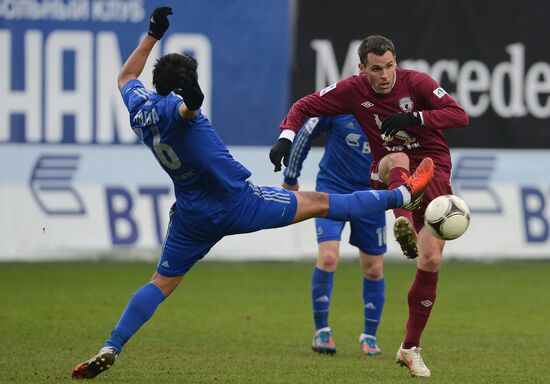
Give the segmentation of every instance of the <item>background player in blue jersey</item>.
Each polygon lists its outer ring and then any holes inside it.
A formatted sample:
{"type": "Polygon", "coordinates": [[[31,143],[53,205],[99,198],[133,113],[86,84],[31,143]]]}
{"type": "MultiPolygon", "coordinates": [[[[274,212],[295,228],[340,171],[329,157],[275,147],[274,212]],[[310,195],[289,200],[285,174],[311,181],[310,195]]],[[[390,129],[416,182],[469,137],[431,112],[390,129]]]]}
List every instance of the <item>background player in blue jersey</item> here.
{"type": "Polygon", "coordinates": [[[158,59],[153,69],[153,82],[156,92],[147,90],[138,79],[153,47],[168,29],[168,15],[173,14],[170,7],[160,7],[151,14],[149,32],[124,64],[118,78],[118,86],[130,116],[131,127],[139,138],[151,151],[163,169],[173,181],[176,200],[170,212],[170,221],[157,268],[149,283],[138,289],[132,297],[106,343],[97,355],[74,367],[72,378],[92,378],[111,367],[124,345],[153,314],[161,302],[174,291],[188,270],[210,250],[223,236],[284,226],[314,217],[323,217],[345,221],[366,216],[376,212],[403,206],[421,194],[431,182],[434,170],[430,160],[400,187],[390,191],[359,191],[348,195],[317,192],[295,192],[273,187],[258,187],[249,182],[250,172],[233,158],[206,118],[199,110],[204,98],[197,80],[197,61],[188,55],[169,54],[158,59]]]}
{"type": "MultiPolygon", "coordinates": [[[[310,149],[312,141],[322,133],[326,132],[325,154],[319,164],[316,187],[317,191],[329,193],[352,193],[358,190],[367,190],[371,188],[370,179],[364,170],[370,168],[372,158],[368,140],[362,128],[351,114],[330,117],[309,118],[299,131],[293,143],[288,165],[284,172],[283,188],[297,191],[299,187],[298,180],[303,163],[310,149]]],[[[361,349],[366,355],[376,355],[382,353],[376,342],[376,333],[380,320],[385,300],[385,283],[383,275],[383,255],[387,249],[385,238],[385,212],[381,211],[366,217],[350,221],[351,232],[350,243],[359,249],[360,263],[363,275],[364,328],[359,338],[361,349]]],[[[313,314],[316,330],[311,347],[315,352],[332,354],[337,351],[328,321],[334,276],[338,263],[341,235],[345,222],[332,220],[325,218],[315,218],[319,250],[318,257],[312,278],[312,296],[313,314]]]]}

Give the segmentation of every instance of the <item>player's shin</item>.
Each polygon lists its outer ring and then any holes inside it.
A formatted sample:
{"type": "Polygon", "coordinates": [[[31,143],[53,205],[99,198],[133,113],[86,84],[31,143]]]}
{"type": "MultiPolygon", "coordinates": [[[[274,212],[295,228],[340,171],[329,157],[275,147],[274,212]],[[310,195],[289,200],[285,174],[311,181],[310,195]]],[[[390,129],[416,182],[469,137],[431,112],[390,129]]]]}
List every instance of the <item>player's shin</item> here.
{"type": "Polygon", "coordinates": [[[119,353],[124,345],[135,333],[153,314],[159,305],[165,298],[165,297],[159,288],[153,284],[150,283],[138,289],[129,301],[127,306],[120,318],[105,346],[115,348],[119,353]]]}
{"type": "Polygon", "coordinates": [[[438,279],[438,272],[430,272],[417,269],[415,279],[410,289],[408,294],[409,316],[406,327],[406,335],[403,344],[403,348],[408,349],[420,346],[420,338],[427,323],[436,298],[436,291],[438,279]]]}
{"type": "Polygon", "coordinates": [[[377,329],[380,321],[385,301],[385,282],[384,278],[377,280],[370,280],[366,278],[363,278],[363,290],[364,312],[364,329],[363,333],[367,335],[376,336],[377,329]]]}
{"type": "Polygon", "coordinates": [[[402,206],[404,202],[404,192],[400,188],[389,191],[379,191],[375,190],[363,191],[358,191],[351,194],[329,194],[329,210],[326,217],[333,220],[346,221],[358,219],[380,211],[396,208],[402,206]]]}
{"type": "Polygon", "coordinates": [[[317,330],[328,327],[328,319],[330,304],[330,300],[332,293],[334,274],[334,272],[326,272],[317,267],[314,270],[312,278],[312,300],[313,314],[315,325],[315,329],[317,330]]]}

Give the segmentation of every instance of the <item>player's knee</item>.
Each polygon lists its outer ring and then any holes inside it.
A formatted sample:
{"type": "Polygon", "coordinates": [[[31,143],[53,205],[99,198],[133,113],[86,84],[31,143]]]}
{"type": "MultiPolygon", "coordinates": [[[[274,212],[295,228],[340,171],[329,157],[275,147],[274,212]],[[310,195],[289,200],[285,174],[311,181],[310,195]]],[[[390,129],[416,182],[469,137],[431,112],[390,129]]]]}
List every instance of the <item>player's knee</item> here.
{"type": "Polygon", "coordinates": [[[383,275],[383,271],[381,265],[380,267],[376,267],[366,268],[363,272],[365,278],[372,281],[380,280],[381,279],[383,275]]]}
{"type": "Polygon", "coordinates": [[[160,274],[156,272],[151,279],[150,282],[159,288],[166,298],[175,290],[183,278],[183,276],[167,277],[160,274]]]}
{"type": "Polygon", "coordinates": [[[338,261],[338,256],[335,252],[327,251],[320,254],[317,265],[321,269],[328,272],[334,271],[336,269],[338,261]]]}
{"type": "Polygon", "coordinates": [[[408,155],[402,152],[396,152],[388,155],[389,157],[389,168],[398,167],[408,168],[409,166],[409,159],[408,155]]]}
{"type": "Polygon", "coordinates": [[[376,262],[374,261],[375,257],[370,257],[370,259],[374,259],[370,262],[364,263],[362,268],[364,277],[372,281],[380,280],[383,276],[383,267],[382,263],[376,262]]]}
{"type": "Polygon", "coordinates": [[[315,210],[319,212],[320,215],[324,216],[328,214],[329,206],[329,196],[327,193],[317,192],[312,192],[312,202],[315,207],[315,210]]]}
{"type": "Polygon", "coordinates": [[[422,263],[422,266],[428,270],[438,270],[440,265],[442,261],[442,254],[438,250],[432,249],[426,250],[420,250],[420,255],[422,263]]]}
{"type": "Polygon", "coordinates": [[[294,222],[300,221],[314,217],[324,217],[328,214],[329,206],[329,195],[325,193],[319,192],[295,192],[295,196],[297,197],[298,207],[294,222]]]}

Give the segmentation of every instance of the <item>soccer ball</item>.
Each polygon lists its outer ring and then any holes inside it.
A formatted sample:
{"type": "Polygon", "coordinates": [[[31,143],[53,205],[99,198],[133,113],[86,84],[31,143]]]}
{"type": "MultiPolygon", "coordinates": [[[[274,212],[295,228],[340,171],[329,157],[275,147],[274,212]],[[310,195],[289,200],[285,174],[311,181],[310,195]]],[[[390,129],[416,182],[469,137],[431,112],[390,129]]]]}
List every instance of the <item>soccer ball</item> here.
{"type": "Polygon", "coordinates": [[[431,233],[437,238],[447,240],[452,240],[461,236],[468,228],[470,220],[470,211],[464,200],[454,195],[442,195],[431,201],[427,207],[425,213],[425,224],[431,233]]]}

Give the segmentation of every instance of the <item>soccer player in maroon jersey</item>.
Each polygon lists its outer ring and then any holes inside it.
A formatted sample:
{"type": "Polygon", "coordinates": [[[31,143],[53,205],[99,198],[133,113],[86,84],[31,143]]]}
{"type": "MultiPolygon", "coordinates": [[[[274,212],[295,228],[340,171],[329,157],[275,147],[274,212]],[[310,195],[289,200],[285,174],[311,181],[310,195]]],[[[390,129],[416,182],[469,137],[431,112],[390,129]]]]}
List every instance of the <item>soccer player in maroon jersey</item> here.
{"type": "Polygon", "coordinates": [[[412,376],[430,377],[430,370],[426,367],[420,354],[420,337],[426,325],[435,300],[439,269],[441,264],[444,241],[436,238],[424,227],[424,214],[427,204],[437,196],[453,193],[450,185],[451,161],[449,149],[441,129],[467,126],[470,120],[462,107],[433,79],[425,73],[397,68],[394,44],[383,36],[374,35],[364,39],[358,49],[360,73],[333,84],[320,91],[304,97],[296,102],[280,125],[281,133],[277,142],[271,149],[270,158],[275,167],[275,171],[280,170],[282,160],[287,164],[291,143],[297,131],[307,117],[353,114],[369,137],[372,152],[371,179],[377,188],[393,188],[415,169],[423,158],[428,157],[435,162],[435,179],[425,193],[408,207],[412,212],[405,210],[394,210],[395,216],[394,234],[404,253],[409,259],[418,257],[416,275],[408,295],[409,316],[404,340],[397,353],[396,362],[409,368],[412,376]]]}

